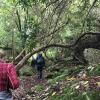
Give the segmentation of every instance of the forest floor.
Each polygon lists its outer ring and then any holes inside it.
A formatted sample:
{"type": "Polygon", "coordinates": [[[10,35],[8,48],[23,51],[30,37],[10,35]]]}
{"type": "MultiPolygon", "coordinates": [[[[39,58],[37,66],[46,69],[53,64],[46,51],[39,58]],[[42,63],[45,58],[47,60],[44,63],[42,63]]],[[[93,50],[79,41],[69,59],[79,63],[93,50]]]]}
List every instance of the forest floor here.
{"type": "MultiPolygon", "coordinates": [[[[65,73],[67,73],[67,69],[63,69],[63,73],[62,70],[59,75],[58,73],[60,72],[54,72],[56,73],[55,76],[50,79],[45,78],[41,79],[42,80],[37,79],[37,75],[29,76],[24,76],[20,78],[20,86],[17,90],[13,91],[12,90],[13,94],[14,100],[65,100],[67,99],[61,99],[60,98],[62,95],[62,98],[66,97],[67,94],[70,95],[74,96],[74,92],[77,90],[78,92],[82,91],[85,92],[89,89],[91,88],[92,90],[96,90],[100,92],[100,75],[90,76],[87,75],[87,73],[77,74],[78,76],[77,77],[73,75],[74,76],[69,76],[65,73]],[[72,87],[73,88],[75,89],[73,93],[73,91],[72,87]]],[[[50,73],[51,72],[46,72],[44,76],[44,78],[46,74],[50,73]]],[[[72,100],[73,99],[69,99],[67,100],[72,100]]],[[[99,96],[98,98],[100,98],[100,94],[99,96]]],[[[90,100],[92,99],[87,99],[90,100]]],[[[100,99],[96,99],[98,100],[100,99]]]]}

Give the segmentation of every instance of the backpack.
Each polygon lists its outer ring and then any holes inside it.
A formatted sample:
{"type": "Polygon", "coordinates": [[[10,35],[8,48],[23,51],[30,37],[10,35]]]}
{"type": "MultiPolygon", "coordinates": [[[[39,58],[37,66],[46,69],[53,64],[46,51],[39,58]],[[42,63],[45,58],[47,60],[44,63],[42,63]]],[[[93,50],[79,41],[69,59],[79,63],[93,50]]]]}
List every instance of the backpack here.
{"type": "Polygon", "coordinates": [[[43,57],[38,58],[40,57],[37,58],[37,63],[40,64],[42,64],[44,61],[43,57]]]}
{"type": "Polygon", "coordinates": [[[42,66],[45,66],[45,60],[43,56],[41,55],[43,54],[38,54],[37,59],[36,57],[36,62],[37,64],[36,65],[44,67],[42,66]]]}

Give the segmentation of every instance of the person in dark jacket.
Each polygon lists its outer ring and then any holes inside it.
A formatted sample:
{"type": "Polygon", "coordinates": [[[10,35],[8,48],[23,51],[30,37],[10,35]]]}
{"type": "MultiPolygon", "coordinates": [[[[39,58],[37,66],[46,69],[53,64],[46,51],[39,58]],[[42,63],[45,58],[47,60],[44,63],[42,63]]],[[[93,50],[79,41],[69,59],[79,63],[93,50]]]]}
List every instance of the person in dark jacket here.
{"type": "Polygon", "coordinates": [[[39,54],[38,54],[36,59],[33,58],[31,64],[32,67],[36,67],[36,68],[38,75],[38,79],[42,79],[43,68],[45,65],[45,60],[41,53],[39,54]]]}
{"type": "Polygon", "coordinates": [[[42,77],[43,68],[45,65],[45,60],[43,56],[41,55],[43,54],[38,54],[37,58],[36,59],[36,66],[38,74],[38,78],[41,79],[42,77]]]}

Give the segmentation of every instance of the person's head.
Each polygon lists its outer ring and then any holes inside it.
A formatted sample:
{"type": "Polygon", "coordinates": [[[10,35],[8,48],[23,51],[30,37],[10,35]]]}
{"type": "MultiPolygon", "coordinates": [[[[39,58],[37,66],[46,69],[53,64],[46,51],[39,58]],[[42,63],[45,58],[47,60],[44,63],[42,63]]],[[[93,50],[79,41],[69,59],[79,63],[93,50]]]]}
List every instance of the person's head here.
{"type": "Polygon", "coordinates": [[[42,53],[40,53],[39,52],[38,57],[42,57],[42,53]]]}
{"type": "Polygon", "coordinates": [[[4,50],[0,49],[0,59],[4,58],[6,54],[5,54],[4,50]]]}

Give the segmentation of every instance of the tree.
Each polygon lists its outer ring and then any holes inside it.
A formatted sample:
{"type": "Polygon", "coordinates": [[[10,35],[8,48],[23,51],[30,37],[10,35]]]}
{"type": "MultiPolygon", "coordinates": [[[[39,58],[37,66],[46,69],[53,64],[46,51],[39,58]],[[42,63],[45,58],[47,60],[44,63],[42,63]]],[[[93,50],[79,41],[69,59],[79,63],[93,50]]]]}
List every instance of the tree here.
{"type": "Polygon", "coordinates": [[[82,64],[87,64],[89,63],[85,60],[84,55],[84,50],[87,48],[91,48],[100,49],[100,33],[96,33],[88,32],[90,33],[85,33],[80,36],[75,43],[71,45],[67,45],[55,44],[46,45],[46,46],[38,48],[35,50],[33,50],[29,53],[16,65],[16,69],[19,70],[31,56],[34,54],[49,48],[52,47],[57,47],[68,48],[72,48],[74,51],[73,60],[77,60],[78,61],[82,64]]]}
{"type": "MultiPolygon", "coordinates": [[[[98,40],[98,34],[90,36],[91,34],[93,34],[89,31],[94,31],[96,34],[96,32],[99,28],[98,13],[94,13],[94,10],[99,9],[100,4],[99,3],[97,0],[93,0],[89,1],[85,0],[48,0],[50,1],[42,0],[20,0],[16,1],[10,0],[9,2],[5,2],[10,5],[7,9],[6,7],[6,11],[8,11],[8,15],[10,16],[9,21],[10,23],[8,27],[5,27],[4,32],[14,32],[13,29],[15,29],[16,37],[16,39],[19,39],[21,43],[21,50],[23,46],[23,48],[26,48],[31,52],[25,56],[21,62],[17,65],[15,66],[22,66],[27,59],[33,54],[42,50],[46,50],[46,48],[53,47],[59,47],[56,43],[60,43],[60,46],[61,47],[69,48],[71,46],[66,46],[69,36],[68,34],[70,34],[70,36],[73,40],[74,39],[82,35],[80,35],[80,34],[88,32],[89,33],[91,33],[90,35],[85,35],[83,34],[83,36],[77,44],[73,49],[74,55],[73,55],[75,59],[80,60],[80,62],[85,62],[84,56],[83,53],[84,49],[87,48],[87,46],[83,44],[86,43],[90,45],[89,41],[86,40],[86,37],[89,37],[91,41],[96,42],[92,39],[96,38],[97,42],[98,40]],[[33,52],[32,49],[33,47],[37,48],[40,46],[42,47],[33,52]],[[82,46],[80,45],[84,45],[84,48],[82,46]],[[79,51],[80,53],[80,54],[78,53],[79,51]],[[10,31],[8,30],[11,29],[10,31]]],[[[5,20],[7,20],[8,22],[7,16],[5,20]]],[[[94,48],[95,47],[91,45],[91,47],[93,47],[94,48]]],[[[16,68],[20,69],[17,67],[16,67],[16,68]]]]}

